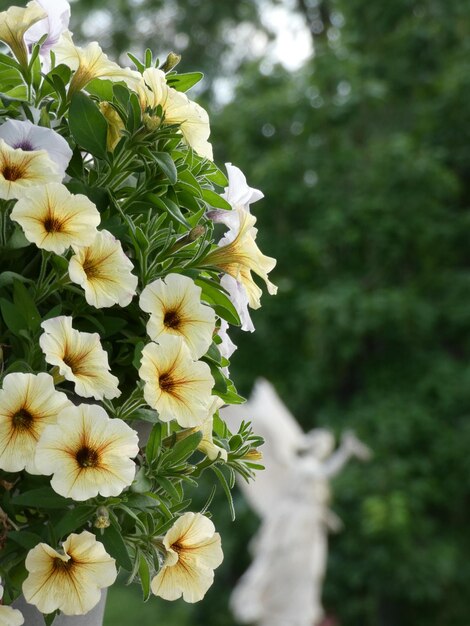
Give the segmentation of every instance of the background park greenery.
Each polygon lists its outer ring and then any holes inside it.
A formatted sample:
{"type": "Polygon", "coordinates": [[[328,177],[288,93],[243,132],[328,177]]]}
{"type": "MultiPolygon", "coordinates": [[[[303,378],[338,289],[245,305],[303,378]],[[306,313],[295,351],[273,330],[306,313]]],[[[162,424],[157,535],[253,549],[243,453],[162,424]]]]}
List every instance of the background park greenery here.
{"type": "MultiPolygon", "coordinates": [[[[262,22],[268,2],[199,0],[79,0],[73,4],[73,32],[87,36],[100,23],[99,41],[112,54],[148,46],[163,55],[172,48],[183,54],[182,69],[206,71],[206,90],[202,95],[212,112],[213,140],[218,162],[229,160],[246,171],[250,185],[263,189],[267,198],[256,206],[262,251],[279,259],[274,278],[281,290],[276,298],[265,298],[263,309],[253,315],[257,333],[233,337],[239,346],[231,369],[241,391],[248,393],[254,378],[261,374],[271,380],[306,429],[322,424],[337,431],[352,427],[376,453],[367,466],[352,465],[336,482],[333,507],[345,523],[345,531],[333,537],[323,603],[343,626],[469,626],[470,537],[468,532],[470,463],[470,126],[470,3],[466,0],[307,0],[287,3],[303,17],[314,41],[315,55],[293,73],[245,53],[240,43],[256,31],[268,42],[271,35],[262,22]],[[216,99],[221,76],[235,92],[223,107],[216,99]]],[[[154,599],[142,606],[137,589],[111,590],[106,624],[230,626],[234,623],[226,605],[230,589],[247,564],[246,542],[257,523],[238,498],[238,522],[231,526],[222,496],[215,521],[223,537],[226,559],[205,602],[193,606],[154,599]]]]}

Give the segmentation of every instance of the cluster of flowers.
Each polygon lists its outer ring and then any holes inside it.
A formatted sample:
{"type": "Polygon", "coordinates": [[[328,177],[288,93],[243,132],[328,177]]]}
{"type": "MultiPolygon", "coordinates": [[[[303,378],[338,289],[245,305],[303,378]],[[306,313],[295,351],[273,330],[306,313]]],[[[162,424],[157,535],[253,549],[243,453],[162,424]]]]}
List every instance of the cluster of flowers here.
{"type": "MultiPolygon", "coordinates": [[[[249,475],[257,458],[256,439],[246,427],[232,437],[217,412],[224,404],[241,401],[228,377],[228,360],[236,348],[227,334],[229,321],[253,332],[248,307],[259,308],[261,290],[252,278],[252,271],[265,281],[270,294],[277,290],[267,277],[276,262],[259,251],[250,205],[263,195],[248,186],[241,170],[227,163],[228,180],[213,162],[208,113],[183,93],[200,78],[195,74],[177,75],[173,68],[178,60],[173,54],[158,68],[148,53],[144,64],[135,59],[136,71],[110,61],[95,41],[80,49],[67,29],[71,10],[66,0],[39,0],[0,13],[0,39],[13,54],[0,54],[0,214],[2,386],[0,393],[0,468],[3,559],[0,563],[9,602],[20,593],[43,613],[85,614],[98,603],[101,589],[115,582],[118,563],[161,598],[196,602],[204,596],[223,557],[220,538],[207,515],[185,511],[182,484],[192,473],[192,483],[209,466],[227,486],[221,467],[249,475]],[[151,423],[150,436],[130,426],[142,419],[151,423]],[[213,234],[218,223],[228,229],[215,245],[213,234]],[[186,458],[198,452],[202,460],[185,465],[186,458]],[[56,537],[57,544],[38,540],[44,537],[56,537]],[[102,330],[102,334],[82,330],[91,326],[102,330]],[[102,342],[103,335],[112,338],[109,347],[102,342]],[[226,188],[222,194],[215,191],[213,184],[226,188]],[[21,573],[9,578],[14,567],[21,573]]],[[[22,615],[10,606],[1,605],[0,623],[23,624],[22,615]]]]}

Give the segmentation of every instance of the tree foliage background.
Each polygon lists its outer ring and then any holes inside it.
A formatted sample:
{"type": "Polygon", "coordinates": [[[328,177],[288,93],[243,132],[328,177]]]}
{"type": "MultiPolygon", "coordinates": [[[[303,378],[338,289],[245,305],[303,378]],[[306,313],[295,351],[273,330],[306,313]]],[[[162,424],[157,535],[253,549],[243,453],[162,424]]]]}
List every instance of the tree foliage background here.
{"type": "MultiPolygon", "coordinates": [[[[74,32],[88,33],[100,22],[99,42],[115,54],[148,46],[163,55],[171,49],[183,54],[184,69],[206,71],[206,101],[215,99],[212,87],[222,76],[236,87],[231,103],[212,107],[213,140],[218,158],[232,161],[246,172],[250,184],[265,191],[266,200],[256,205],[262,250],[279,259],[275,277],[281,292],[254,315],[256,334],[234,338],[239,347],[231,369],[246,394],[258,374],[271,380],[306,429],[322,424],[338,432],[351,427],[376,453],[367,466],[352,465],[335,483],[333,508],[344,521],[345,530],[332,538],[324,598],[326,609],[344,626],[469,626],[470,537],[468,532],[470,464],[470,77],[470,2],[466,0],[302,0],[288,4],[302,15],[315,43],[315,56],[292,74],[278,65],[266,69],[263,59],[243,55],[243,40],[258,31],[268,40],[272,35],[262,23],[266,2],[251,0],[236,2],[187,0],[79,0],[73,4],[74,32]]],[[[216,523],[223,536],[226,561],[204,603],[194,606],[153,600],[143,608],[133,593],[123,590],[110,598],[107,624],[233,625],[227,606],[229,590],[248,563],[246,544],[257,523],[239,499],[237,524],[231,527],[222,497],[216,523]]]]}

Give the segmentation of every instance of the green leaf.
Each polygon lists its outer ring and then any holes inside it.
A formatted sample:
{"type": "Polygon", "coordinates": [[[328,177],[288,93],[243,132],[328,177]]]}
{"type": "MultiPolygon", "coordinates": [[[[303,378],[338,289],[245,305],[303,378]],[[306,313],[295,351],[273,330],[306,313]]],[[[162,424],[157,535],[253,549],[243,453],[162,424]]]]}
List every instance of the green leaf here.
{"type": "Polygon", "coordinates": [[[129,416],[126,417],[126,419],[136,420],[140,420],[152,423],[154,424],[158,422],[158,413],[154,410],[141,408],[138,409],[129,416]]]}
{"type": "Polygon", "coordinates": [[[174,162],[170,154],[163,152],[157,152],[153,153],[153,157],[158,164],[161,169],[173,185],[177,182],[177,170],[174,162]]]}
{"type": "Polygon", "coordinates": [[[76,142],[79,146],[93,155],[102,158],[106,158],[107,154],[106,147],[108,126],[105,118],[91,99],[82,92],[77,92],[72,98],[69,114],[69,125],[71,133],[76,142]]]}
{"type": "Polygon", "coordinates": [[[69,534],[86,523],[92,515],[94,507],[86,506],[78,506],[66,512],[60,520],[54,527],[56,535],[59,538],[69,534]]]}
{"type": "Polygon", "coordinates": [[[157,458],[159,451],[161,443],[162,437],[162,426],[160,421],[153,426],[146,445],[146,457],[148,462],[150,463],[157,458]]]}
{"type": "Polygon", "coordinates": [[[61,496],[53,491],[51,487],[46,487],[48,486],[27,491],[16,496],[11,500],[12,504],[16,506],[29,507],[50,508],[54,509],[59,508],[66,509],[72,501],[61,496]]]}
{"type": "Polygon", "coordinates": [[[41,316],[31,295],[22,282],[15,280],[14,284],[13,295],[14,304],[17,309],[20,310],[26,321],[28,327],[33,331],[40,329],[41,320],[41,316]]]}
{"type": "Polygon", "coordinates": [[[14,280],[21,281],[25,283],[29,283],[33,282],[32,280],[27,278],[20,274],[10,271],[5,271],[0,274],[0,288],[13,284],[14,280]]]}
{"type": "Polygon", "coordinates": [[[200,442],[202,438],[202,431],[198,431],[194,433],[177,442],[171,450],[171,456],[170,454],[171,463],[175,465],[180,462],[187,459],[196,449],[200,442]]]}
{"type": "Polygon", "coordinates": [[[128,571],[132,571],[132,563],[121,533],[121,529],[116,528],[113,523],[106,529],[105,529],[102,535],[98,535],[98,539],[104,546],[107,552],[116,560],[119,565],[128,571]]]}
{"type": "Polygon", "coordinates": [[[178,502],[181,498],[181,496],[171,481],[167,478],[163,476],[157,476],[156,479],[159,485],[168,493],[171,500],[178,502]]]}
{"type": "Polygon", "coordinates": [[[187,221],[182,213],[180,208],[177,204],[172,201],[167,197],[160,197],[155,194],[150,193],[147,197],[149,201],[159,208],[169,213],[175,220],[183,225],[187,228],[190,228],[190,225],[187,221]]]}
{"type": "Polygon", "coordinates": [[[17,336],[23,336],[23,332],[27,327],[27,322],[21,313],[13,303],[3,298],[0,301],[0,308],[4,322],[10,331],[17,336]]]}
{"type": "Polygon", "coordinates": [[[151,577],[149,564],[143,554],[140,558],[139,569],[139,575],[142,588],[143,596],[145,602],[150,596],[150,579],[151,577]]]}
{"type": "Polygon", "coordinates": [[[237,312],[233,304],[229,298],[224,292],[222,287],[206,280],[200,278],[195,280],[196,284],[202,288],[203,300],[214,306],[216,313],[233,325],[240,326],[240,320],[237,312]]]}
{"type": "Polygon", "coordinates": [[[10,539],[17,544],[24,548],[29,550],[33,548],[41,542],[42,538],[38,535],[28,531],[23,530],[19,531],[8,531],[8,539],[10,539]]]}
{"type": "Polygon", "coordinates": [[[196,84],[201,81],[204,76],[204,74],[200,72],[192,72],[194,73],[172,74],[167,75],[167,81],[169,85],[178,91],[183,92],[187,91],[196,84]]]}
{"type": "Polygon", "coordinates": [[[216,208],[228,210],[232,210],[231,205],[223,198],[219,194],[212,190],[208,189],[202,189],[202,194],[203,198],[207,203],[209,205],[216,208]]]}
{"type": "Polygon", "coordinates": [[[93,79],[87,86],[87,91],[89,94],[97,96],[101,100],[112,102],[114,93],[113,90],[113,82],[109,80],[97,79],[93,79]]]}
{"type": "Polygon", "coordinates": [[[234,521],[236,517],[235,512],[232,495],[231,492],[230,487],[224,474],[216,465],[213,465],[209,468],[215,473],[219,480],[227,498],[229,505],[230,512],[232,521],[234,521]]]}

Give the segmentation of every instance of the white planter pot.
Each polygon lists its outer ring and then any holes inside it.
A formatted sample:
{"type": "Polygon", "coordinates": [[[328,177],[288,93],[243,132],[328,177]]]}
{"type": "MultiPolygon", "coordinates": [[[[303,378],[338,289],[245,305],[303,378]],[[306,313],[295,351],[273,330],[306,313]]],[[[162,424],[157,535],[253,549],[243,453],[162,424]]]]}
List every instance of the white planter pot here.
{"type": "MultiPolygon", "coordinates": [[[[106,599],[106,589],[102,594],[101,600],[95,608],[85,615],[79,616],[68,616],[60,615],[53,621],[53,626],[102,626],[104,615],[106,599]]],[[[13,603],[13,606],[22,612],[25,620],[25,626],[45,626],[45,622],[42,615],[34,606],[27,604],[22,596],[18,600],[13,603]]]]}

